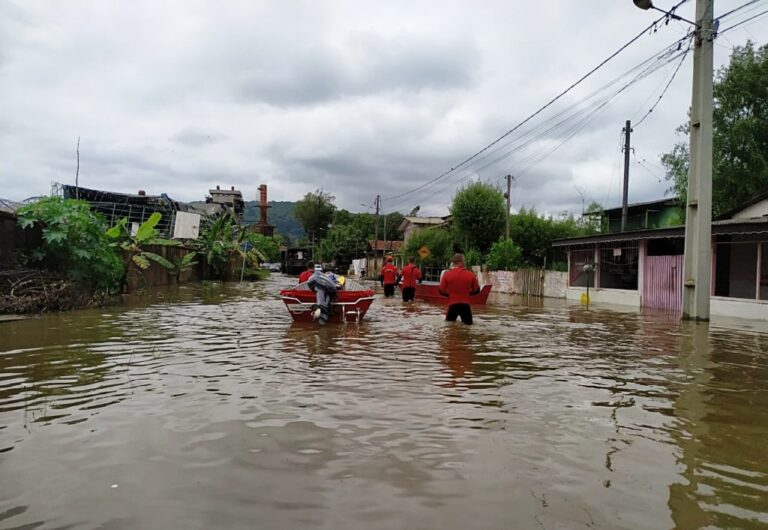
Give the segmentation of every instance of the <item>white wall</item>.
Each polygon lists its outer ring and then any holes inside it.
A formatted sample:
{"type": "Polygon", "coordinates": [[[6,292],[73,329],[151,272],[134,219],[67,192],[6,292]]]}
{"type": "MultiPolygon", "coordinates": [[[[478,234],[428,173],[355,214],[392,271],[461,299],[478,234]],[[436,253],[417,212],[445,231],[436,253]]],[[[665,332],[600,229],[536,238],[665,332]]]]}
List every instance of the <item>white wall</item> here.
{"type": "MultiPolygon", "coordinates": [[[[521,280],[516,271],[488,271],[489,283],[493,285],[492,292],[511,294],[519,294],[521,290],[520,287],[521,280]]],[[[544,276],[544,297],[565,298],[567,286],[567,273],[555,271],[545,271],[544,276]]]]}
{"type": "MultiPolygon", "coordinates": [[[[590,288],[589,293],[590,303],[595,304],[601,304],[622,305],[635,307],[639,309],[641,306],[641,297],[638,291],[622,290],[612,289],[590,288]]],[[[567,289],[566,298],[570,300],[580,300],[582,293],[586,293],[586,288],[576,287],[571,287],[567,289]]]]}
{"type": "Polygon", "coordinates": [[[733,216],[734,219],[756,218],[768,215],[768,200],[765,199],[757,203],[747,207],[742,210],[734,215],[733,216]]]}
{"type": "Polygon", "coordinates": [[[713,316],[760,320],[768,320],[768,302],[762,301],[739,299],[719,297],[711,297],[710,310],[710,314],[713,316]]]}

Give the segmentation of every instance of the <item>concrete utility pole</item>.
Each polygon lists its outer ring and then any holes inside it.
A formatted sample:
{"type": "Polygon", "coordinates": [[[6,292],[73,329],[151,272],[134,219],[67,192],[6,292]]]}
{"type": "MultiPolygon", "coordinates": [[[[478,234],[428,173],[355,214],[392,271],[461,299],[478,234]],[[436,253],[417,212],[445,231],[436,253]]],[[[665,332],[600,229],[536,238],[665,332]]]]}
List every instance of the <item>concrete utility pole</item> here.
{"type": "Polygon", "coordinates": [[[630,120],[627,120],[623,132],[625,133],[624,154],[624,175],[623,186],[622,207],[621,232],[624,232],[626,229],[628,213],[628,196],[629,174],[630,139],[631,133],[632,132],[630,120]]]}
{"type": "Polygon", "coordinates": [[[374,264],[373,271],[375,274],[378,270],[378,261],[377,257],[378,247],[378,223],[380,207],[380,195],[376,195],[375,204],[376,209],[375,212],[375,226],[374,253],[374,264]]]}
{"type": "Polygon", "coordinates": [[[713,0],[696,0],[696,29],[694,47],[694,60],[691,115],[690,122],[690,154],[687,194],[684,263],[683,318],[708,321],[710,315],[710,302],[712,257],[711,246],[712,186],[713,84],[713,0]]]}
{"type": "Polygon", "coordinates": [[[509,173],[506,177],[507,185],[507,191],[505,195],[506,201],[506,220],[505,239],[509,241],[510,223],[510,219],[511,185],[512,177],[509,173]]]}

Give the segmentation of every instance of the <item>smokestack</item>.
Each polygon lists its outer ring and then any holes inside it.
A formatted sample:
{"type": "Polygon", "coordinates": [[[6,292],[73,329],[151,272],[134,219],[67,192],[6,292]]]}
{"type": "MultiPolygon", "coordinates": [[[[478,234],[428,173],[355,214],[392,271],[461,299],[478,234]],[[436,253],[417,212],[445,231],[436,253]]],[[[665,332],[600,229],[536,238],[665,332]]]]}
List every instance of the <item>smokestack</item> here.
{"type": "Polygon", "coordinates": [[[260,218],[259,225],[268,225],[267,216],[267,212],[268,208],[267,203],[267,187],[264,183],[258,187],[260,194],[260,218]]]}

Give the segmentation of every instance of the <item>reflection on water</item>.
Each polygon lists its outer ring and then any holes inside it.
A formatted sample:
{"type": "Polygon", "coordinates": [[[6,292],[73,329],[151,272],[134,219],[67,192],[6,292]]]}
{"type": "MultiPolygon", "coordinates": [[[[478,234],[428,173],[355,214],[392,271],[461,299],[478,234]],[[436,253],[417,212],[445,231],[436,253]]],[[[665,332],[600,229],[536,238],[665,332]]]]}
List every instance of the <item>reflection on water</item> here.
{"type": "Polygon", "coordinates": [[[625,313],[493,296],[493,305],[476,309],[476,326],[444,323],[440,307],[378,299],[362,325],[316,327],[293,324],[274,293],[287,279],[278,276],[263,284],[189,284],[115,307],[55,315],[0,325],[0,528],[634,528],[765,528],[768,518],[768,333],[755,328],[680,323],[661,313],[625,313]]]}

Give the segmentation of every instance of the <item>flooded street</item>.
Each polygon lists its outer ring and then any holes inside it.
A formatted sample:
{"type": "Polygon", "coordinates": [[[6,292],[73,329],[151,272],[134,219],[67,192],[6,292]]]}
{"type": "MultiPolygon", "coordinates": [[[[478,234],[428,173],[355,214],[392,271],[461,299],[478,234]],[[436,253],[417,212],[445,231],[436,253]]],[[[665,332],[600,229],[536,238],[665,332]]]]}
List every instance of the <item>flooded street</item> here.
{"type": "Polygon", "coordinates": [[[292,280],[276,274],[268,281],[252,284],[190,284],[124,305],[0,324],[0,528],[320,528],[324,529],[461,528],[767,528],[768,522],[768,335],[764,330],[676,322],[668,317],[567,306],[563,300],[526,302],[498,295],[488,307],[476,309],[476,326],[446,325],[441,307],[377,298],[363,325],[295,326],[275,292],[292,280]]]}

